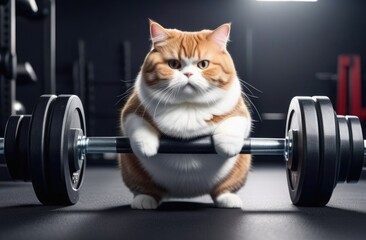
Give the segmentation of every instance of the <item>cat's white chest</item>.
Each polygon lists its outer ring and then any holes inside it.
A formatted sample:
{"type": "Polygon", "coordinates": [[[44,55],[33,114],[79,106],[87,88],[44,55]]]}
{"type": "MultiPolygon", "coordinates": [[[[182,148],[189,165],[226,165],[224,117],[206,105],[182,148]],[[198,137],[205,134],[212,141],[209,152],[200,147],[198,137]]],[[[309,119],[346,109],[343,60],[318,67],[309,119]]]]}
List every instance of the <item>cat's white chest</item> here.
{"type": "Polygon", "coordinates": [[[226,159],[216,154],[159,154],[151,158],[139,159],[145,169],[149,172],[154,182],[161,186],[167,190],[166,197],[180,197],[185,198],[190,197],[194,197],[210,193],[217,184],[228,175],[235,165],[237,157],[226,159]]]}
{"type": "Polygon", "coordinates": [[[209,111],[197,107],[193,107],[188,105],[177,107],[168,107],[160,110],[154,116],[154,120],[160,130],[165,134],[172,137],[187,138],[191,138],[199,136],[212,134],[216,126],[215,124],[211,124],[207,123],[213,116],[209,111]]]}

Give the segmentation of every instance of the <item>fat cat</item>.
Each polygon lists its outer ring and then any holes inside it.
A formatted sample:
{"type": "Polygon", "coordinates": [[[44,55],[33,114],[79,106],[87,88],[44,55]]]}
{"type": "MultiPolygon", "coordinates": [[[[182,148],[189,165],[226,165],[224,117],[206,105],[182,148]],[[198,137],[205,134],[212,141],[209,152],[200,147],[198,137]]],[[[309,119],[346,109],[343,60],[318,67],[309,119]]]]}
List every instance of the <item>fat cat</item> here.
{"type": "Polygon", "coordinates": [[[226,208],[241,208],[243,202],[235,193],[244,185],[251,165],[251,156],[239,154],[245,138],[249,136],[251,128],[251,117],[246,104],[241,94],[241,85],[236,73],[233,61],[226,47],[230,34],[231,24],[224,24],[213,30],[204,30],[197,32],[186,32],[175,29],[167,29],[150,19],[150,31],[152,46],[146,57],[135,82],[133,90],[121,112],[121,129],[124,135],[129,137],[133,154],[119,154],[119,163],[123,180],[134,195],[131,207],[135,209],[156,209],[163,198],[189,198],[209,194],[212,198],[216,206],[226,208]],[[157,154],[159,139],[162,135],[183,139],[189,139],[205,135],[212,135],[217,154],[157,154]]]}

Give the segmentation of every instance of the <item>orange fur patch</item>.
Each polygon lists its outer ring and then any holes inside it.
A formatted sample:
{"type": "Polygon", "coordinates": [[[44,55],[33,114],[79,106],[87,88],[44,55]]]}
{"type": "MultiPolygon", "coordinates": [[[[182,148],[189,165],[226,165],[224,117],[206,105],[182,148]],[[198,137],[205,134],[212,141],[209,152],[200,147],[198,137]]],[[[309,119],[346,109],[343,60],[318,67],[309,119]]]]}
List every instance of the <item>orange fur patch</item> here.
{"type": "Polygon", "coordinates": [[[133,154],[119,154],[118,158],[119,164],[121,171],[122,177],[126,185],[132,192],[140,194],[146,194],[154,197],[157,202],[161,200],[165,191],[164,189],[153,182],[150,176],[142,167],[136,156],[133,154]]]}
{"type": "Polygon", "coordinates": [[[132,92],[132,93],[125,104],[121,112],[121,120],[124,121],[126,117],[130,114],[135,114],[141,117],[149,123],[150,123],[152,127],[153,127],[159,132],[160,132],[149,113],[146,110],[142,104],[135,91],[132,92]]]}
{"type": "Polygon", "coordinates": [[[244,185],[249,171],[251,166],[251,155],[243,154],[240,155],[239,154],[235,165],[235,166],[225,179],[218,184],[217,185],[210,194],[214,198],[225,192],[232,192],[232,193],[236,192],[244,185]]]}

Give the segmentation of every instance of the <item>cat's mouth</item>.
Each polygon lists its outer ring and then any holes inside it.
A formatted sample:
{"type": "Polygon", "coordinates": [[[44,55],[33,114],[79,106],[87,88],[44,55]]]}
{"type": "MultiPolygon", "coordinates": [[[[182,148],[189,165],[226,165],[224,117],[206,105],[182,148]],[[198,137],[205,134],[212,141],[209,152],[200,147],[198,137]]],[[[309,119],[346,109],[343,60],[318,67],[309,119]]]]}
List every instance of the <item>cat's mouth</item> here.
{"type": "Polygon", "coordinates": [[[197,88],[192,84],[188,82],[188,83],[183,86],[182,91],[183,94],[187,94],[189,95],[196,94],[197,92],[197,88]]]}
{"type": "Polygon", "coordinates": [[[195,86],[189,82],[183,87],[186,88],[191,88],[191,89],[196,91],[197,90],[195,86]]]}

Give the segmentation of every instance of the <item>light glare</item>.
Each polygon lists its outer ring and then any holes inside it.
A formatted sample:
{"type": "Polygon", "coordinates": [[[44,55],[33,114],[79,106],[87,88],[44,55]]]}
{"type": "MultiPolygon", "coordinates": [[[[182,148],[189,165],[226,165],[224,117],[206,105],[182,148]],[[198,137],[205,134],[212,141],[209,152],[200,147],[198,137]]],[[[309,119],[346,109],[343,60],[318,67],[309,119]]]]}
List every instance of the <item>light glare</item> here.
{"type": "Polygon", "coordinates": [[[271,2],[317,2],[317,0],[256,0],[256,1],[271,2]]]}

